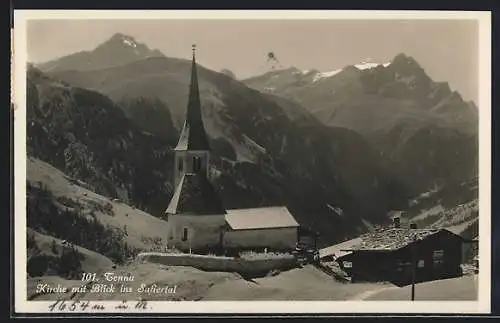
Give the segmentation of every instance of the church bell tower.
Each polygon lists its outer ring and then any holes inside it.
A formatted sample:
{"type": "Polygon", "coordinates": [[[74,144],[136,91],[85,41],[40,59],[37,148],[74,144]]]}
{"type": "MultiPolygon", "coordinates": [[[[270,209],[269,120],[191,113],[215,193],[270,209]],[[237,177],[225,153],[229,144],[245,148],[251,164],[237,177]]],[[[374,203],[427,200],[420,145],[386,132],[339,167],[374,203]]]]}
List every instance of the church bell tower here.
{"type": "Polygon", "coordinates": [[[192,56],[191,73],[187,110],[186,117],[179,139],[178,143],[174,150],[175,151],[174,176],[174,186],[176,189],[184,174],[202,174],[208,177],[210,152],[210,147],[203,123],[201,110],[201,106],[198,82],[196,58],[196,45],[192,45],[193,52],[192,56]]]}

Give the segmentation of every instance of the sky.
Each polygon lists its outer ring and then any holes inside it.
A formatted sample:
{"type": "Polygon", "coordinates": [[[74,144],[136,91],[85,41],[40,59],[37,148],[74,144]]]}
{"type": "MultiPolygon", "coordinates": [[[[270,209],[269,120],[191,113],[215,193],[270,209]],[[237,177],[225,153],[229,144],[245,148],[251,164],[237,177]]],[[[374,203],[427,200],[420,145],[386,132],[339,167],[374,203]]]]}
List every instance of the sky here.
{"type": "Polygon", "coordinates": [[[478,102],[478,22],[471,20],[284,20],[114,20],[31,20],[28,24],[28,59],[35,64],[84,50],[91,50],[118,32],[131,36],[153,49],[158,49],[170,57],[191,58],[191,44],[196,43],[198,49],[197,58],[198,63],[213,70],[230,69],[239,79],[265,73],[267,53],[272,51],[284,67],[294,66],[302,70],[315,69],[322,71],[331,71],[367,60],[380,63],[390,62],[397,54],[404,53],[415,58],[434,81],[446,81],[466,99],[478,102]]]}

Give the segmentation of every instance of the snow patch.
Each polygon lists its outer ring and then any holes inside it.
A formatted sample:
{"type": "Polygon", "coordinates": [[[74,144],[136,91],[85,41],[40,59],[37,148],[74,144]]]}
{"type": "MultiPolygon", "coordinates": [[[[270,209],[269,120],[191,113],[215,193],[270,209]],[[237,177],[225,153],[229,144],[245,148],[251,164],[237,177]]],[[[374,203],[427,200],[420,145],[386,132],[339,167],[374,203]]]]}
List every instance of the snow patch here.
{"type": "Polygon", "coordinates": [[[266,153],[266,149],[258,144],[253,140],[246,135],[243,135],[244,140],[246,145],[250,150],[251,151],[255,153],[265,154],[266,153]]]}
{"type": "Polygon", "coordinates": [[[131,47],[135,48],[137,46],[136,43],[128,39],[123,39],[123,43],[131,47]]]}
{"type": "Polygon", "coordinates": [[[328,78],[332,77],[340,72],[343,69],[339,69],[337,70],[326,72],[320,72],[316,74],[313,80],[313,82],[316,82],[322,79],[328,78]]]}
{"type": "Polygon", "coordinates": [[[437,215],[446,211],[446,209],[440,204],[435,206],[434,206],[431,208],[422,210],[419,214],[412,218],[412,221],[418,221],[423,220],[428,217],[431,216],[437,215]]]}
{"type": "Polygon", "coordinates": [[[391,63],[384,63],[384,64],[368,62],[362,62],[361,64],[357,64],[353,65],[358,69],[360,70],[371,69],[376,68],[376,67],[381,65],[385,67],[386,67],[391,63]]]}
{"type": "Polygon", "coordinates": [[[334,212],[338,215],[341,216],[343,216],[343,210],[341,208],[332,206],[333,205],[327,204],[326,205],[330,210],[334,212]]]}

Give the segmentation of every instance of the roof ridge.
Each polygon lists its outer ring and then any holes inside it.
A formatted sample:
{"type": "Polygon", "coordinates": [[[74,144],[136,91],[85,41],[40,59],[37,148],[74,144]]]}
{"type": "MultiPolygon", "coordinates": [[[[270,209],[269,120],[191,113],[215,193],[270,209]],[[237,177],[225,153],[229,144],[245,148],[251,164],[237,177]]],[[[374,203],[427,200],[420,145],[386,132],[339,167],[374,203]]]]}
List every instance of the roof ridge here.
{"type": "Polygon", "coordinates": [[[287,207],[283,205],[281,206],[267,206],[255,207],[243,208],[231,209],[227,209],[227,211],[236,211],[243,210],[258,209],[262,209],[279,208],[287,208],[287,207]]]}

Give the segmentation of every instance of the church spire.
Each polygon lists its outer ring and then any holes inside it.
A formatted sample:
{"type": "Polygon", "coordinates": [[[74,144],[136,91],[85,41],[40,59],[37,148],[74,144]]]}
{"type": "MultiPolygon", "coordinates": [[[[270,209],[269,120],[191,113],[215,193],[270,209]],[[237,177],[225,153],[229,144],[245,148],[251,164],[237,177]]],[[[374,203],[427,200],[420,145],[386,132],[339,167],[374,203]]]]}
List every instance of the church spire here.
{"type": "Polygon", "coordinates": [[[210,149],[202,118],[198,80],[196,58],[196,45],[192,45],[192,51],[191,78],[190,82],[186,118],[178,143],[175,150],[180,151],[192,150],[203,151],[209,151],[210,149]]]}

